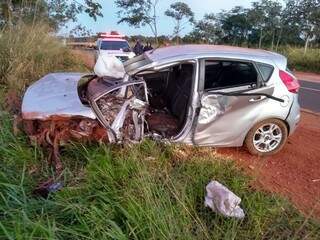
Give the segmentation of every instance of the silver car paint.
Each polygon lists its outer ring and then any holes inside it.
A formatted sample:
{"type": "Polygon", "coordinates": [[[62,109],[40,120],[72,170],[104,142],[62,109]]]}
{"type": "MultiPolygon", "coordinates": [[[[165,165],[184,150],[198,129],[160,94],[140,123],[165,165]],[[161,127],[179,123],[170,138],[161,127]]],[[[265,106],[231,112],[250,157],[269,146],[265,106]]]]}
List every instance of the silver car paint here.
{"type": "MultiPolygon", "coordinates": [[[[193,96],[189,111],[187,122],[181,133],[177,136],[170,139],[175,142],[181,142],[191,144],[217,146],[242,146],[245,138],[249,130],[257,123],[266,119],[275,118],[285,121],[289,127],[289,133],[292,134],[295,128],[291,127],[296,125],[300,115],[300,108],[297,101],[293,101],[297,94],[290,93],[279,78],[279,69],[286,70],[287,63],[287,59],[282,55],[262,50],[248,49],[235,47],[204,45],[184,45],[159,49],[145,53],[146,60],[134,63],[134,68],[131,67],[129,62],[125,67],[129,74],[134,75],[146,69],[164,66],[168,65],[172,62],[186,61],[194,59],[198,60],[197,69],[197,73],[194,80],[196,84],[192,92],[193,96]],[[211,59],[238,60],[243,61],[265,63],[271,65],[275,68],[271,77],[264,87],[250,91],[250,93],[267,93],[284,100],[284,104],[271,99],[265,98],[257,102],[249,102],[255,97],[246,97],[242,96],[238,97],[221,96],[226,104],[221,106],[220,100],[215,107],[218,109],[228,109],[221,113],[208,124],[198,123],[193,124],[189,121],[194,121],[194,110],[198,108],[204,97],[217,98],[217,95],[206,96],[200,97],[196,91],[199,90],[199,63],[200,59],[211,59]]],[[[199,119],[209,117],[202,115],[201,109],[199,119]]]]}
{"type": "Polygon", "coordinates": [[[83,116],[92,119],[96,119],[95,114],[90,107],[83,105],[79,98],[77,89],[78,81],[86,74],[80,73],[52,73],[45,76],[30,86],[25,93],[22,105],[22,117],[25,119],[36,119],[45,120],[53,116],[72,117],[83,116]]]}
{"type": "MultiPolygon", "coordinates": [[[[191,61],[195,63],[194,81],[186,124],[183,129],[178,135],[173,137],[170,141],[192,144],[216,146],[241,146],[247,133],[254,124],[263,120],[271,118],[277,118],[287,122],[291,134],[294,130],[296,125],[300,117],[300,108],[297,99],[297,94],[290,93],[279,78],[279,69],[284,70],[286,69],[287,62],[286,58],[278,54],[265,51],[231,47],[206,45],[196,46],[193,45],[189,46],[177,46],[153,50],[148,52],[143,55],[130,60],[125,63],[126,72],[131,76],[147,69],[152,69],[164,67],[174,63],[185,61],[191,61]],[[285,102],[281,103],[268,98],[264,98],[259,101],[252,101],[253,96],[227,96],[201,91],[201,86],[203,79],[201,79],[200,63],[202,59],[223,59],[265,63],[274,66],[274,71],[271,77],[264,87],[250,90],[251,93],[266,93],[285,100],[285,102]],[[200,114],[197,119],[197,110],[199,110],[200,114]]],[[[56,88],[53,84],[54,91],[39,95],[41,100],[45,100],[50,105],[44,104],[37,106],[39,102],[39,97],[34,95],[41,89],[36,90],[32,88],[38,87],[42,88],[41,84],[37,84],[26,92],[24,102],[23,111],[32,112],[38,110],[43,112],[36,118],[44,118],[52,114],[58,115],[62,114],[75,115],[82,115],[88,117],[95,118],[94,114],[91,109],[82,105],[77,95],[76,86],[77,78],[80,78],[80,74],[72,75],[65,74],[60,75],[54,75],[61,83],[70,77],[72,83],[68,89],[73,89],[73,93],[66,91],[67,96],[76,98],[68,101],[63,101],[65,95],[57,90],[62,89],[62,85],[56,88]],[[61,106],[66,102],[66,108],[62,109],[52,106],[61,106]],[[61,97],[59,101],[52,98],[57,98],[61,97]],[[70,104],[74,101],[77,104],[70,104]]],[[[49,89],[50,83],[45,87],[49,89]]],[[[42,82],[49,77],[45,77],[42,82]]]]}

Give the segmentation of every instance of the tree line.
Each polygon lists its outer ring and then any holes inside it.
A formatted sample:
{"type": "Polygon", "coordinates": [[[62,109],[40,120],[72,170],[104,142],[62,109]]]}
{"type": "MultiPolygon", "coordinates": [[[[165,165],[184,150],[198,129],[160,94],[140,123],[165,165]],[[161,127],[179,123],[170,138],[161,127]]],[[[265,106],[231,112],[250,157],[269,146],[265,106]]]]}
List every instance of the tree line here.
{"type": "MultiPolygon", "coordinates": [[[[261,0],[252,2],[250,8],[245,8],[241,6],[236,6],[228,11],[224,10],[218,13],[208,13],[204,15],[203,19],[197,20],[194,19],[194,14],[188,5],[183,2],[175,2],[165,11],[165,15],[172,18],[175,24],[172,36],[168,38],[187,43],[197,43],[226,44],[244,46],[266,47],[277,50],[280,45],[287,45],[285,44],[304,46],[306,50],[310,44],[317,46],[320,44],[320,0],[287,0],[284,5],[275,0],[261,0]],[[192,24],[192,31],[183,37],[179,35],[187,24],[192,24]]],[[[158,43],[158,34],[157,30],[158,18],[157,6],[160,0],[116,0],[115,3],[119,9],[118,16],[120,18],[119,23],[125,22],[131,26],[136,27],[149,26],[154,36],[154,41],[158,43]]]]}
{"type": "MultiPolygon", "coordinates": [[[[119,19],[118,23],[125,23],[133,27],[149,27],[154,37],[148,37],[148,41],[154,41],[156,45],[170,41],[190,43],[228,44],[242,46],[276,49],[281,45],[288,45],[304,46],[305,52],[310,45],[320,46],[320,0],[287,0],[282,4],[275,0],[267,0],[253,1],[249,7],[236,6],[228,11],[224,10],[218,13],[208,13],[200,20],[195,19],[192,9],[183,1],[175,2],[169,6],[164,15],[171,18],[174,23],[172,35],[168,36],[159,34],[158,29],[160,22],[159,15],[164,13],[157,12],[160,0],[114,0],[115,5],[120,9],[117,14],[119,19]],[[184,36],[180,33],[189,25],[193,26],[191,32],[184,36]]],[[[20,22],[33,23],[38,21],[45,22],[52,27],[53,31],[57,31],[71,21],[76,22],[78,14],[84,12],[95,20],[102,15],[102,7],[97,0],[0,0],[0,27],[11,28],[20,22]]],[[[78,24],[70,33],[76,35],[88,35],[93,32],[78,24]]],[[[138,38],[144,39],[144,36],[131,36],[131,40],[138,38]]]]}

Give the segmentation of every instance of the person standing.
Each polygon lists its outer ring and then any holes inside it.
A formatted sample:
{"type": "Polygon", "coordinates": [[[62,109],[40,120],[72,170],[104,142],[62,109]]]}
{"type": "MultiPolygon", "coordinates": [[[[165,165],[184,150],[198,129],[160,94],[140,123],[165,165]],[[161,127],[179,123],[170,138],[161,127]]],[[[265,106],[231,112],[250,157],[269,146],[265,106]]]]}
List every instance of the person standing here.
{"type": "Polygon", "coordinates": [[[147,42],[143,50],[144,50],[144,52],[148,51],[153,49],[153,48],[150,42],[147,42]]]}
{"type": "Polygon", "coordinates": [[[144,47],[141,43],[139,38],[136,42],[136,43],[133,49],[134,52],[137,56],[143,54],[144,51],[144,47]]]}

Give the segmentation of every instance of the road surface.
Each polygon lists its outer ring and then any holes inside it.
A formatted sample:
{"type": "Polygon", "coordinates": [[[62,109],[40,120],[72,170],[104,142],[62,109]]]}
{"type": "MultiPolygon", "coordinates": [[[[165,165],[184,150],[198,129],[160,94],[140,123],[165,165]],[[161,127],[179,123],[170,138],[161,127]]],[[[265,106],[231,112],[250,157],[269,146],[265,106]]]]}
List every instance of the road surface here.
{"type": "Polygon", "coordinates": [[[299,93],[299,101],[300,105],[302,108],[310,110],[314,112],[320,112],[320,82],[314,82],[301,80],[299,81],[301,86],[299,93]]]}

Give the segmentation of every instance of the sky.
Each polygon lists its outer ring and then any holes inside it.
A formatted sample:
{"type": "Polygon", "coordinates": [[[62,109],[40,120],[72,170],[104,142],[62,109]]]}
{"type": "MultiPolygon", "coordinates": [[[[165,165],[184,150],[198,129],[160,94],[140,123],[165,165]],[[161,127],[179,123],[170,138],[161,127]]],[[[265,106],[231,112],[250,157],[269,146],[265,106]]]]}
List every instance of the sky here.
{"type": "MultiPolygon", "coordinates": [[[[97,0],[102,5],[102,9],[103,17],[99,17],[96,22],[85,14],[79,14],[77,23],[69,23],[65,29],[62,29],[61,33],[62,35],[70,31],[75,25],[80,24],[84,25],[94,33],[99,32],[108,32],[112,30],[118,31],[122,34],[129,35],[142,35],[151,36],[152,33],[148,26],[143,27],[139,28],[129,27],[127,23],[116,24],[119,20],[117,13],[118,10],[115,5],[114,1],[108,0],[97,0]]],[[[179,0],[188,4],[192,10],[195,14],[195,19],[200,20],[204,14],[209,13],[217,13],[224,9],[229,10],[235,6],[249,7],[252,0],[179,0]]],[[[159,35],[171,35],[173,31],[174,25],[173,19],[168,17],[164,15],[165,10],[169,8],[172,3],[177,2],[172,0],[159,0],[158,8],[158,29],[159,35]]],[[[191,26],[188,26],[183,30],[182,35],[187,33],[191,30],[191,26]]]]}

